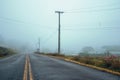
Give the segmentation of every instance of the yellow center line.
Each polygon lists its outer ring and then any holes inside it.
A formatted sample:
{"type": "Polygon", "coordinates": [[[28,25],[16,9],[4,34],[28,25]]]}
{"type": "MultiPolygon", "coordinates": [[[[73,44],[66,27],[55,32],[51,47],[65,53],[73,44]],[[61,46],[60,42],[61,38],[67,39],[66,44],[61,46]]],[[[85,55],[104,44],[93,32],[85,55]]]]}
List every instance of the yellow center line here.
{"type": "Polygon", "coordinates": [[[29,76],[30,78],[28,79],[33,80],[33,78],[31,66],[30,59],[28,57],[29,67],[29,76]]]}
{"type": "Polygon", "coordinates": [[[26,55],[25,66],[24,71],[23,80],[27,80],[28,67],[27,64],[28,66],[27,57],[26,55]]]}
{"type": "Polygon", "coordinates": [[[33,80],[32,70],[31,67],[30,60],[28,55],[26,55],[25,68],[24,69],[23,80],[29,80],[27,79],[33,80]],[[28,77],[29,74],[29,79],[28,77]]]}

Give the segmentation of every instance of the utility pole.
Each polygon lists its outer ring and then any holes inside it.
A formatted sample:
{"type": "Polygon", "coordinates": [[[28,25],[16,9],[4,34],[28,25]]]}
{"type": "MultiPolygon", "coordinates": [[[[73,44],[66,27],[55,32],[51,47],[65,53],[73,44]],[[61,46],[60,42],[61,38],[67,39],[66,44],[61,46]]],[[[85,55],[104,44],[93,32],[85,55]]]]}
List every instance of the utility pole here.
{"type": "Polygon", "coordinates": [[[58,54],[62,53],[61,52],[61,29],[60,18],[61,18],[60,15],[61,14],[65,12],[59,11],[55,11],[55,13],[58,13],[58,54]]]}
{"type": "Polygon", "coordinates": [[[40,54],[40,38],[38,38],[38,48],[39,46],[38,51],[40,54]]]}

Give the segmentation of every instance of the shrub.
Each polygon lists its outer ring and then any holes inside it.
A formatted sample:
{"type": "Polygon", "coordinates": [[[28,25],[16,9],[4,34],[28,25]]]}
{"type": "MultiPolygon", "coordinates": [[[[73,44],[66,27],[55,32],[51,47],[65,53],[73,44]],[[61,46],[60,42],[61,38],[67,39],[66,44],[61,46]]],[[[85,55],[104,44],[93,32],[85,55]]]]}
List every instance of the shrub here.
{"type": "Polygon", "coordinates": [[[95,59],[94,61],[94,65],[100,67],[102,67],[104,63],[103,62],[103,61],[99,59],[100,60],[95,59]]]}
{"type": "Polygon", "coordinates": [[[112,55],[107,57],[106,56],[103,60],[103,62],[104,62],[102,67],[108,68],[114,70],[119,70],[120,72],[120,61],[119,61],[117,56],[112,55]]]}
{"type": "Polygon", "coordinates": [[[112,69],[120,71],[120,61],[118,60],[114,60],[111,66],[112,69]]]}
{"type": "Polygon", "coordinates": [[[78,56],[74,56],[72,59],[76,61],[79,61],[80,59],[80,57],[78,56]]]}
{"type": "Polygon", "coordinates": [[[78,61],[82,63],[93,65],[100,67],[107,68],[112,70],[119,71],[120,73],[120,60],[118,59],[119,58],[113,55],[112,56],[102,57],[97,57],[83,56],[85,57],[81,56],[83,57],[79,56],[75,56],[71,59],[77,61],[78,61]]]}

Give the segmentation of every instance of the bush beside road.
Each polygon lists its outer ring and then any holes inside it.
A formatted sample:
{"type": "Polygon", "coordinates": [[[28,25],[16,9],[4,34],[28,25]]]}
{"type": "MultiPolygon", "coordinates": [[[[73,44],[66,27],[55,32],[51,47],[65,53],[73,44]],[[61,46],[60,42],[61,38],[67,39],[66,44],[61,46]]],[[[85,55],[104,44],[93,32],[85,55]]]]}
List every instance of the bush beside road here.
{"type": "Polygon", "coordinates": [[[16,54],[17,53],[13,50],[9,48],[1,47],[0,48],[0,57],[4,57],[10,55],[16,54]]]}
{"type": "Polygon", "coordinates": [[[44,55],[52,56],[56,58],[64,59],[64,60],[72,62],[85,66],[89,67],[103,71],[118,75],[120,75],[120,57],[118,56],[116,56],[112,55],[103,57],[101,56],[96,56],[98,57],[92,56],[66,56],[62,54],[58,55],[60,54],[56,54],[48,53],[50,54],[46,54],[44,55]]]}

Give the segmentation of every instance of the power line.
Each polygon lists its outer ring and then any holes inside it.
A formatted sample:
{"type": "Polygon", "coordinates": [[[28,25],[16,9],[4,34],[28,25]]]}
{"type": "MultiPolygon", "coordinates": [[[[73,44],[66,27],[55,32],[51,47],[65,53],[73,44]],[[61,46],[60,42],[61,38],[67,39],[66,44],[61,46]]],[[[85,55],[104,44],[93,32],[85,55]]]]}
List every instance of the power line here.
{"type": "MultiPolygon", "coordinates": [[[[44,41],[41,41],[42,43],[44,43],[44,46],[56,34],[57,31],[52,32],[46,39],[43,39],[44,41]]],[[[42,38],[41,39],[42,39],[42,38]]]]}
{"type": "Polygon", "coordinates": [[[19,20],[6,17],[1,17],[0,15],[0,19],[10,21],[19,23],[26,24],[33,24],[31,23],[19,20]]]}
{"type": "Polygon", "coordinates": [[[107,24],[106,25],[101,25],[100,27],[99,24],[96,24],[96,25],[86,25],[86,24],[85,25],[80,25],[80,24],[70,24],[70,25],[68,24],[63,26],[62,28],[72,28],[73,27],[73,28],[89,28],[89,27],[92,27],[93,28],[95,27],[95,28],[98,27],[98,28],[101,28],[101,27],[108,27],[111,28],[112,26],[114,26],[114,27],[119,27],[118,23],[117,25],[107,25],[107,24]],[[99,27],[98,26],[99,26],[99,27]]]}
{"type": "Polygon", "coordinates": [[[38,23],[27,22],[20,20],[9,18],[5,17],[1,17],[0,15],[0,19],[2,20],[14,22],[20,23],[21,24],[30,25],[34,26],[32,25],[37,26],[42,26],[41,29],[55,29],[54,27],[49,27],[44,25],[36,24],[38,23]],[[46,27],[47,27],[48,28],[46,28],[46,27]]]}
{"type": "Polygon", "coordinates": [[[79,28],[75,29],[67,28],[61,29],[64,30],[76,31],[85,30],[120,30],[120,27],[114,27],[116,28],[112,27],[103,27],[101,28],[79,28]]]}
{"type": "Polygon", "coordinates": [[[100,5],[89,7],[76,9],[64,10],[65,12],[70,11],[71,11],[84,10],[92,9],[103,8],[109,8],[119,6],[119,4],[117,3],[112,3],[112,4],[100,5]]]}
{"type": "MultiPolygon", "coordinates": [[[[3,20],[8,21],[15,22],[23,24],[32,25],[40,25],[40,24],[29,22],[24,21],[11,18],[5,17],[1,17],[0,15],[0,19],[3,20]]],[[[44,26],[46,25],[42,25],[40,26],[44,26]]]]}
{"type": "MultiPolygon", "coordinates": [[[[0,17],[0,19],[9,20],[9,21],[18,22],[18,23],[28,24],[28,25],[35,25],[36,24],[28,23],[28,22],[24,22],[24,21],[16,20],[16,19],[12,19],[12,18],[0,17]]],[[[44,27],[41,25],[42,26],[41,29],[52,29],[52,30],[58,30],[53,27],[46,27],[44,26],[44,27]]],[[[80,25],[74,26],[74,28],[78,26],[78,27],[80,27],[80,29],[77,30],[83,29],[82,30],[91,29],[91,30],[93,29],[96,30],[96,28],[81,28],[80,25]]],[[[119,30],[119,27],[114,27],[112,28],[112,27],[108,27],[107,29],[109,30],[112,30],[112,29],[115,30],[115,29],[118,29],[119,30]],[[111,29],[110,29],[111,28],[111,29]]],[[[62,29],[62,30],[75,30],[77,31],[76,29],[69,29],[69,28],[66,29],[62,29]]],[[[93,25],[81,25],[81,26],[93,26],[93,25]]],[[[103,28],[97,28],[97,29],[106,29],[106,27],[103,27],[103,28]]],[[[73,27],[73,26],[64,26],[64,27],[70,27],[70,28],[73,27]]],[[[39,24],[40,25],[40,24],[39,24]]],[[[110,25],[109,25],[110,26],[110,25]]],[[[116,25],[115,26],[116,26],[116,25]]]]}
{"type": "Polygon", "coordinates": [[[107,11],[120,10],[120,7],[113,7],[115,8],[110,8],[98,9],[87,9],[81,10],[71,11],[67,11],[64,13],[75,13],[88,12],[96,12],[107,11]]]}

